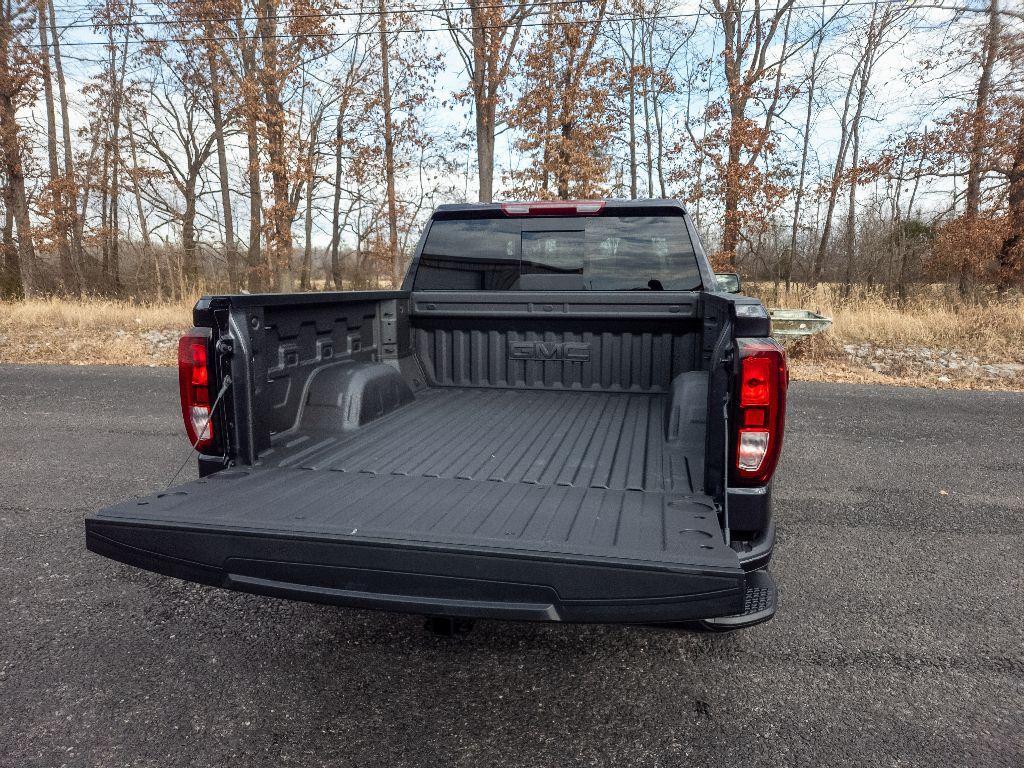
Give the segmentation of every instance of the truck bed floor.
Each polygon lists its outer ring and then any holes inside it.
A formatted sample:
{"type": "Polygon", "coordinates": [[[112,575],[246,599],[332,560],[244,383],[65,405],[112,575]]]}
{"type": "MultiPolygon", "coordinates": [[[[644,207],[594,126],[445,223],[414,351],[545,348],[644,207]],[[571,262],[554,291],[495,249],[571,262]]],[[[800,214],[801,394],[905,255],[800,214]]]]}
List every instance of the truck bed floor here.
{"type": "MultiPolygon", "coordinates": [[[[348,434],[286,435],[258,467],[232,468],[166,492],[102,510],[87,521],[93,549],[173,576],[191,568],[186,578],[276,594],[270,582],[336,585],[397,580],[396,592],[428,588],[447,596],[451,583],[470,594],[479,593],[467,578],[484,579],[500,603],[510,594],[534,595],[538,604],[562,607],[535,609],[592,620],[608,615],[595,608],[570,608],[576,601],[656,601],[652,606],[629,608],[638,619],[710,610],[699,601],[713,600],[721,615],[742,610],[743,578],[735,553],[725,544],[713,501],[691,488],[685,447],[664,443],[664,395],[437,389],[385,417],[348,434]],[[189,562],[170,566],[165,557],[172,552],[189,562]]],[[[345,604],[360,604],[346,592],[345,604]]]]}
{"type": "Polygon", "coordinates": [[[664,441],[665,395],[656,394],[604,393],[499,389],[436,388],[418,396],[415,402],[352,433],[318,434],[314,431],[279,440],[274,450],[264,455],[266,464],[306,469],[521,483],[547,486],[669,492],[688,494],[694,491],[692,479],[702,467],[690,466],[704,455],[703,432],[686,436],[692,451],[681,445],[668,446],[664,441]]]}

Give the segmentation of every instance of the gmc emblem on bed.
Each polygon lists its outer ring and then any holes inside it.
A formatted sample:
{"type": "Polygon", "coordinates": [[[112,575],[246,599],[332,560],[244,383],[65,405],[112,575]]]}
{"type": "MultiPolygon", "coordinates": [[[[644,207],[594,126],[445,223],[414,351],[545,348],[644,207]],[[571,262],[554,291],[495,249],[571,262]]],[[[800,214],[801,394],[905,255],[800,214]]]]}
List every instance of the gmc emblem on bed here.
{"type": "Polygon", "coordinates": [[[509,346],[509,359],[526,360],[585,362],[591,360],[590,344],[571,342],[541,342],[525,341],[523,342],[511,342],[509,346]]]}

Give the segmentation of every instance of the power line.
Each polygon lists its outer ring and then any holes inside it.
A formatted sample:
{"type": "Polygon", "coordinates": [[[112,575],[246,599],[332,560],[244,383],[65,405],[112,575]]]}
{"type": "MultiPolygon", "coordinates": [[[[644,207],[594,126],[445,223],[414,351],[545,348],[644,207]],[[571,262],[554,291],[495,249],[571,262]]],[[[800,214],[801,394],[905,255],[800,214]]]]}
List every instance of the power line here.
{"type": "MultiPolygon", "coordinates": [[[[158,19],[89,23],[75,23],[59,26],[59,30],[78,29],[121,28],[129,26],[143,26],[180,23],[169,19],[165,16],[158,19]]],[[[277,21],[285,21],[295,19],[360,17],[379,17],[382,11],[323,11],[325,12],[284,14],[274,17],[277,21]]],[[[383,10],[384,15],[415,14],[430,14],[446,11],[456,11],[473,10],[468,4],[449,6],[417,7],[387,9],[383,10]]],[[[233,21],[257,20],[265,17],[250,14],[238,16],[204,17],[187,19],[187,23],[217,23],[233,21]]],[[[525,4],[527,6],[547,6],[576,5],[590,2],[594,0],[534,0],[525,4]]],[[[514,10],[516,6],[505,4],[475,6],[481,10],[505,8],[514,10]]],[[[81,13],[89,9],[78,9],[81,13]]]]}
{"type": "MultiPolygon", "coordinates": [[[[61,31],[69,29],[96,29],[112,27],[120,28],[132,25],[143,26],[177,23],[164,17],[147,20],[68,24],[60,26],[61,31]]],[[[275,17],[279,22],[294,19],[362,17],[380,17],[381,11],[330,11],[310,13],[285,14],[275,17]]],[[[812,6],[793,6],[792,11],[813,10],[875,5],[908,4],[913,6],[914,0],[852,0],[848,2],[835,2],[823,5],[819,3],[812,6]]],[[[433,14],[441,12],[473,10],[472,6],[466,5],[443,6],[445,5],[386,9],[382,13],[388,15],[415,14],[433,14]]],[[[256,20],[264,17],[250,14],[241,16],[201,17],[186,20],[190,23],[216,23],[241,20],[256,20]]],[[[595,0],[534,0],[526,3],[527,7],[544,7],[588,4],[595,0]]],[[[711,12],[698,11],[663,15],[649,18],[695,18],[711,12]]],[[[498,4],[475,6],[479,10],[502,9],[516,9],[512,4],[498,4]]],[[[755,9],[736,9],[737,15],[754,13],[755,9]]],[[[636,17],[621,15],[613,18],[644,20],[646,16],[636,17]]],[[[480,28],[498,28],[512,25],[487,25],[480,28]]],[[[942,9],[934,4],[937,0],[932,0],[933,6],[916,6],[917,7],[942,9]]],[[[89,8],[82,8],[79,12],[85,12],[89,8]]],[[[156,3],[148,3],[154,7],[158,7],[156,3]]]]}
{"type": "MultiPolygon", "coordinates": [[[[853,0],[849,2],[793,6],[792,11],[817,11],[823,8],[828,9],[878,5],[903,5],[920,10],[963,10],[957,7],[929,4],[914,5],[913,0],[853,0]]],[[[601,19],[586,19],[573,21],[574,26],[619,21],[641,21],[693,18],[709,15],[708,11],[656,15],[608,15],[601,19]]],[[[237,36],[205,36],[193,37],[138,38],[116,41],[115,46],[178,43],[226,42],[238,40],[237,36]]],[[[284,40],[306,38],[332,37],[341,33],[351,37],[379,34],[376,30],[359,30],[344,32],[332,31],[299,34],[285,33],[257,36],[263,39],[284,40]]],[[[328,12],[312,14],[293,14],[276,17],[275,21],[287,21],[291,19],[350,17],[375,18],[380,16],[380,11],[361,11],[357,12],[328,12]]],[[[512,24],[490,24],[458,27],[464,31],[534,27],[560,26],[566,22],[537,21],[512,24]]],[[[60,31],[71,29],[124,28],[134,24],[172,24],[176,22],[155,20],[148,22],[118,22],[94,24],[64,25],[60,31]]],[[[450,31],[450,26],[400,28],[387,30],[393,34],[419,34],[450,31]]],[[[66,41],[61,43],[62,47],[109,46],[110,42],[106,40],[66,41]]],[[[392,13],[426,14],[446,9],[442,6],[399,9],[392,13]]],[[[567,5],[584,3],[592,0],[542,0],[534,5],[567,5]]],[[[193,23],[234,20],[241,17],[225,17],[221,19],[193,19],[193,23]]],[[[469,9],[469,6],[457,6],[447,10],[469,9]]],[[[25,44],[24,47],[40,48],[39,44],[25,44]]],[[[739,9],[737,13],[750,13],[754,10],[739,9]]],[[[247,15],[241,19],[258,18],[247,15]]],[[[493,5],[488,7],[495,8],[504,6],[493,5]]],[[[256,35],[245,36],[254,39],[256,35]]]]}

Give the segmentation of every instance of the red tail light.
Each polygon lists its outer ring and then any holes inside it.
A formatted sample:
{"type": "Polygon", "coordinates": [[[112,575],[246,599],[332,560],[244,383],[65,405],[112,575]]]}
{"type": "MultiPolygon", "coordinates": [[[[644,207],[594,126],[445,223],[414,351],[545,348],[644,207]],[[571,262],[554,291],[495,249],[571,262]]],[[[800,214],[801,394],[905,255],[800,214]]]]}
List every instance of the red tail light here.
{"type": "Polygon", "coordinates": [[[788,378],[784,349],[772,339],[739,339],[738,343],[740,359],[740,374],[732,480],[733,486],[758,486],[766,484],[773,475],[782,447],[788,378]]]}
{"type": "Polygon", "coordinates": [[[501,203],[501,211],[508,216],[590,216],[599,214],[605,206],[605,202],[597,200],[555,200],[551,201],[519,202],[501,203]]]}
{"type": "Polygon", "coordinates": [[[214,441],[214,427],[211,417],[211,396],[209,372],[209,345],[212,332],[208,329],[194,328],[179,339],[178,356],[179,385],[182,414],[189,440],[200,452],[210,449],[214,441]]]}

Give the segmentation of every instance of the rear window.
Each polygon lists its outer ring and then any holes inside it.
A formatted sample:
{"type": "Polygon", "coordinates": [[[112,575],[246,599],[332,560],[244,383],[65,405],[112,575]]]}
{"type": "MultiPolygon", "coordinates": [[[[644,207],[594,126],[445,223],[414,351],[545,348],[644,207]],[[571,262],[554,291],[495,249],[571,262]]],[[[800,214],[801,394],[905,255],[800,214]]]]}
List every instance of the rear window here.
{"type": "Polygon", "coordinates": [[[414,282],[414,290],[693,290],[702,286],[696,255],[682,216],[601,216],[597,217],[557,217],[436,220],[431,223],[414,282]]]}

